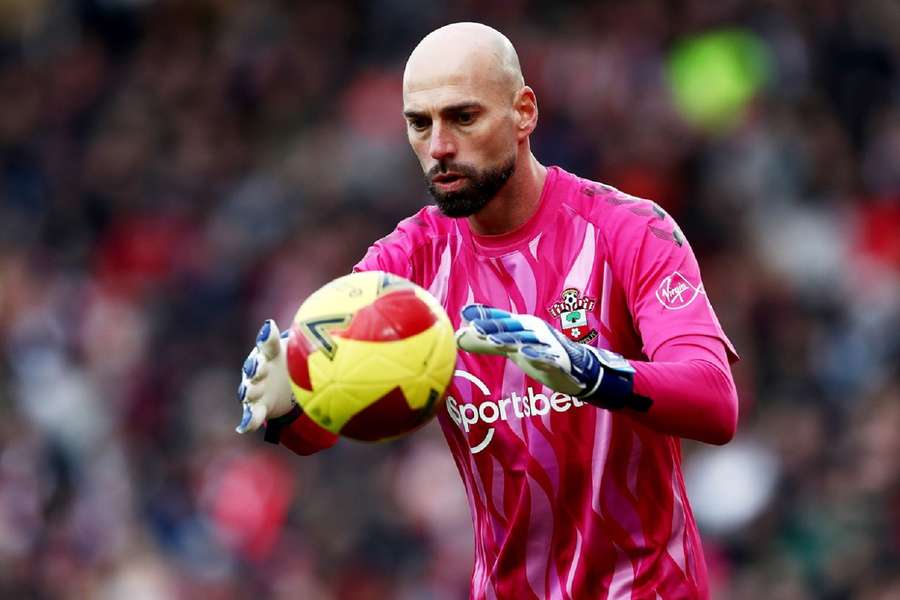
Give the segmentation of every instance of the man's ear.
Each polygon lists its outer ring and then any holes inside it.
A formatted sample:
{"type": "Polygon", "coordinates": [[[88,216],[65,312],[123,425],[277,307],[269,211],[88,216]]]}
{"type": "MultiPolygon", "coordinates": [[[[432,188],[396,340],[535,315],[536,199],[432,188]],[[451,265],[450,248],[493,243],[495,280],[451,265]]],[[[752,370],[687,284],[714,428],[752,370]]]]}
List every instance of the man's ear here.
{"type": "Polygon", "coordinates": [[[518,93],[515,102],[515,107],[518,121],[517,126],[519,139],[527,137],[533,132],[536,127],[538,119],[538,109],[536,96],[532,88],[526,85],[518,93]]]}

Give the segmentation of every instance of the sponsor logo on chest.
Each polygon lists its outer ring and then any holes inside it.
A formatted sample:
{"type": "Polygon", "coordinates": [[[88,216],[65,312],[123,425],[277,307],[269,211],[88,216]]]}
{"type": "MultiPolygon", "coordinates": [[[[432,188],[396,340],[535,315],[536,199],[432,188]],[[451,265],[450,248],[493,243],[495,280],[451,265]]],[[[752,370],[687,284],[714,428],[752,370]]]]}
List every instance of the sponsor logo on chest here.
{"type": "Polygon", "coordinates": [[[467,402],[460,402],[450,393],[445,404],[448,415],[466,439],[472,454],[478,454],[487,448],[494,438],[496,427],[507,423],[512,419],[518,420],[540,418],[552,413],[563,413],[585,406],[584,402],[575,397],[558,392],[543,393],[529,385],[524,393],[511,392],[508,396],[500,398],[478,377],[466,371],[456,370],[453,377],[468,380],[483,395],[483,399],[467,402]]]}

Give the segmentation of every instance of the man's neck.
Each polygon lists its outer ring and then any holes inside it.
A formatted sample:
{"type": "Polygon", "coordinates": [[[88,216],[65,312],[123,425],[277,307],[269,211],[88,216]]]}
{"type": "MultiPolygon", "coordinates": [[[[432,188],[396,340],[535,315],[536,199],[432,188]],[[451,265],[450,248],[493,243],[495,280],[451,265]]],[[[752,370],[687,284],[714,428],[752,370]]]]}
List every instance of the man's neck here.
{"type": "Polygon", "coordinates": [[[547,172],[547,168],[539,163],[529,150],[527,154],[501,191],[489,203],[476,214],[468,218],[471,231],[479,235],[499,235],[511,232],[525,224],[538,210],[547,172]]]}

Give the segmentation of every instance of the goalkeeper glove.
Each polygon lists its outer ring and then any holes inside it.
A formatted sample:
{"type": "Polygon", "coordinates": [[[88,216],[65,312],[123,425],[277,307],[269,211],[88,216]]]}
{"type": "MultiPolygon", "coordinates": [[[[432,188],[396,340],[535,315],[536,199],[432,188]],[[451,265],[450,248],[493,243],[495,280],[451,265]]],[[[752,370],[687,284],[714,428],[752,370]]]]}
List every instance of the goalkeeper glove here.
{"type": "Polygon", "coordinates": [[[633,394],[634,369],[622,355],[610,351],[574,342],[539,318],[531,315],[520,315],[478,304],[469,304],[460,313],[465,324],[455,333],[459,349],[474,353],[506,356],[529,376],[554,390],[577,397],[597,406],[612,410],[628,407],[645,412],[651,404],[651,399],[633,394]]]}
{"type": "Polygon", "coordinates": [[[280,428],[299,417],[301,410],[295,402],[291,388],[286,359],[287,332],[280,334],[277,324],[271,319],[265,321],[257,336],[255,348],[250,352],[242,367],[242,378],[237,395],[243,407],[242,420],[235,430],[240,434],[256,430],[266,421],[266,441],[277,440],[280,428]]]}

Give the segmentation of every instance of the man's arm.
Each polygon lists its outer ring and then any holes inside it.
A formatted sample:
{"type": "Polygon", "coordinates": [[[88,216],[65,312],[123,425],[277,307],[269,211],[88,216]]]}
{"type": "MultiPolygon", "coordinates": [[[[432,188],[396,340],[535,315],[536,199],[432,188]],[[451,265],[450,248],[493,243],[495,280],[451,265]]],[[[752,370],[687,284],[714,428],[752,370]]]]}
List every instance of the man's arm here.
{"type": "Polygon", "coordinates": [[[531,315],[520,315],[477,304],[465,307],[461,315],[466,324],[457,331],[457,343],[462,350],[476,353],[505,355],[530,376],[554,390],[572,395],[601,408],[621,412],[659,432],[716,444],[724,444],[733,437],[736,426],[737,396],[728,364],[725,346],[719,338],[695,334],[678,336],[660,344],[651,362],[630,361],[611,351],[573,342],[546,322],[531,315]]]}
{"type": "Polygon", "coordinates": [[[738,415],[738,397],[724,346],[719,339],[697,335],[686,335],[665,342],[656,352],[651,362],[629,361],[634,370],[633,390],[636,395],[649,398],[652,403],[646,412],[624,411],[638,421],[659,432],[697,440],[713,444],[724,444],[731,440],[735,433],[738,415]]]}
{"type": "Polygon", "coordinates": [[[311,420],[298,406],[295,404],[291,412],[279,418],[269,420],[265,426],[265,441],[283,445],[298,455],[307,456],[331,447],[337,442],[338,436],[326,430],[311,420]]]}

